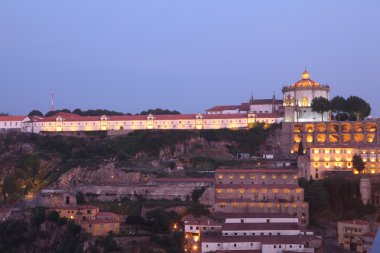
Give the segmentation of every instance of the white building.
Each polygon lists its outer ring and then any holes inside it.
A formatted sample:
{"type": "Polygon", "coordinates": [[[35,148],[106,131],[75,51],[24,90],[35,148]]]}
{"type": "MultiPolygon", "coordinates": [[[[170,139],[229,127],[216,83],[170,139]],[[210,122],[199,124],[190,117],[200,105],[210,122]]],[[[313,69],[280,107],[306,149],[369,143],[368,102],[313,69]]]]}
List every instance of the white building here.
{"type": "MultiPolygon", "coordinates": [[[[330,87],[327,85],[321,85],[317,82],[311,80],[308,72],[304,71],[302,75],[302,79],[293,84],[286,86],[282,89],[283,95],[283,104],[285,108],[285,122],[317,122],[322,121],[322,115],[311,110],[311,103],[314,98],[319,97],[323,97],[329,100],[329,95],[330,87]]],[[[329,121],[329,113],[326,111],[323,115],[323,121],[329,121]]]]}
{"type": "Polygon", "coordinates": [[[196,252],[200,249],[201,252],[238,252],[242,251],[246,252],[269,253],[280,253],[288,251],[295,252],[314,252],[314,248],[319,248],[321,245],[321,239],[313,235],[313,232],[302,228],[298,225],[298,218],[288,214],[282,213],[232,213],[225,216],[224,223],[218,223],[214,221],[207,220],[195,222],[185,222],[185,252],[196,252]]]}
{"type": "Polygon", "coordinates": [[[27,117],[25,116],[0,116],[0,132],[17,131],[21,131],[22,123],[24,121],[26,121],[27,117]]]}

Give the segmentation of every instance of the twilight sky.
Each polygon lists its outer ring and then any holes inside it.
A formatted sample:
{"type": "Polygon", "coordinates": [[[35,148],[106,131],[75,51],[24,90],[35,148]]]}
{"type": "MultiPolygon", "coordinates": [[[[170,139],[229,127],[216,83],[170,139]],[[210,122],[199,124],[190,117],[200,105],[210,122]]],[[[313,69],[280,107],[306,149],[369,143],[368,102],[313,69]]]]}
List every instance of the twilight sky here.
{"type": "Polygon", "coordinates": [[[321,1],[277,0],[256,1],[252,0],[199,0],[185,1],[163,0],[140,0],[136,1],[118,0],[48,0],[30,1],[13,0],[0,2],[0,111],[15,114],[26,114],[33,109],[38,109],[45,113],[50,109],[50,92],[54,91],[56,98],[56,108],[107,109],[134,113],[157,107],[178,110],[183,113],[197,113],[215,105],[236,104],[247,101],[253,92],[254,98],[270,98],[275,90],[277,98],[281,96],[281,88],[300,79],[306,65],[313,80],[331,85],[331,96],[338,94],[343,96],[358,95],[371,103],[373,116],[380,116],[379,86],[380,58],[380,1],[332,0],[321,1]]]}

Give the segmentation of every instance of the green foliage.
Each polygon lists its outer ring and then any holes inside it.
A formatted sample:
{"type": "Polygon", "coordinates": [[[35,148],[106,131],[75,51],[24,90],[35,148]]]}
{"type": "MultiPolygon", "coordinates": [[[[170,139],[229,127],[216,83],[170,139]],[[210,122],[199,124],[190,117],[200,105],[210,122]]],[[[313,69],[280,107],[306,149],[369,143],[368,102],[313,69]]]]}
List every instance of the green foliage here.
{"type": "Polygon", "coordinates": [[[34,226],[38,226],[45,222],[46,218],[45,212],[41,211],[38,211],[37,213],[33,215],[31,222],[34,226]]]}
{"type": "Polygon", "coordinates": [[[0,116],[9,116],[9,113],[0,112],[0,116]]]}
{"type": "Polygon", "coordinates": [[[8,221],[1,222],[0,225],[0,252],[7,252],[9,253],[18,252],[17,248],[25,244],[29,244],[29,240],[26,233],[28,230],[28,225],[26,221],[24,220],[6,220],[8,221]]]}
{"type": "Polygon", "coordinates": [[[100,116],[104,115],[111,116],[120,115],[124,115],[124,113],[110,110],[102,109],[98,109],[94,110],[92,109],[84,111],[82,111],[82,110],[78,108],[72,111],[74,112],[71,113],[77,114],[81,116],[100,116]]]}
{"type": "Polygon", "coordinates": [[[174,233],[170,236],[164,235],[163,236],[153,235],[150,239],[153,243],[164,248],[166,253],[178,253],[183,252],[182,247],[183,238],[183,234],[181,233],[174,233]]]}
{"type": "Polygon", "coordinates": [[[126,223],[132,225],[144,225],[145,223],[145,219],[139,214],[131,214],[133,215],[128,215],[127,220],[126,218],[126,223]]]}
{"type": "Polygon", "coordinates": [[[21,190],[18,186],[16,177],[12,175],[8,175],[10,176],[6,176],[3,178],[3,182],[2,193],[4,197],[8,202],[12,202],[13,201],[17,198],[21,191],[21,190]]]}
{"type": "Polygon", "coordinates": [[[47,218],[48,221],[57,222],[59,221],[60,217],[59,213],[56,211],[54,210],[50,212],[47,218]]]}
{"type": "Polygon", "coordinates": [[[340,96],[335,96],[335,97],[331,99],[331,109],[336,115],[337,120],[342,121],[340,120],[344,120],[345,117],[343,116],[347,113],[345,111],[347,102],[346,99],[340,96]]]}
{"type": "Polygon", "coordinates": [[[316,97],[312,100],[311,105],[311,107],[313,112],[321,113],[322,117],[322,122],[323,120],[323,116],[324,112],[328,112],[331,108],[331,105],[329,100],[323,97],[316,97]]]}
{"type": "Polygon", "coordinates": [[[139,114],[142,115],[150,115],[148,114],[157,115],[177,115],[182,114],[179,111],[173,110],[174,111],[166,109],[157,108],[155,109],[150,109],[146,111],[143,111],[139,114]]]}
{"type": "Polygon", "coordinates": [[[187,208],[186,213],[189,214],[194,215],[192,216],[197,217],[206,216],[210,214],[209,208],[208,210],[204,205],[195,203],[193,204],[187,208]]]}
{"type": "Polygon", "coordinates": [[[78,192],[76,195],[76,201],[78,205],[82,205],[86,203],[84,194],[82,192],[78,192]]]}
{"type": "Polygon", "coordinates": [[[198,203],[200,197],[202,196],[206,189],[205,187],[200,187],[202,188],[196,188],[192,191],[191,198],[194,203],[198,203]]]}
{"type": "MultiPolygon", "coordinates": [[[[361,203],[359,184],[359,179],[355,178],[351,179],[346,179],[340,176],[334,176],[320,180],[312,180],[308,181],[304,179],[299,179],[299,186],[305,189],[305,201],[309,201],[309,207],[311,220],[315,220],[323,211],[327,211],[334,216],[329,218],[333,220],[352,219],[358,219],[374,211],[371,206],[365,206],[361,203]]],[[[327,217],[319,217],[323,219],[327,217]]]]}
{"type": "Polygon", "coordinates": [[[364,170],[365,168],[365,164],[361,156],[357,154],[356,153],[353,157],[352,164],[353,162],[353,167],[360,172],[364,170]]]}
{"type": "Polygon", "coordinates": [[[106,235],[106,236],[98,238],[96,241],[96,244],[99,248],[99,246],[103,248],[103,252],[105,253],[112,252],[120,252],[121,250],[121,249],[117,244],[113,238],[113,234],[111,232],[106,235]]]}
{"type": "Polygon", "coordinates": [[[157,208],[155,209],[147,212],[146,215],[146,219],[147,223],[149,226],[151,231],[155,233],[165,233],[169,232],[171,224],[180,222],[181,220],[180,216],[174,211],[167,212],[163,209],[161,208],[157,208]]]}
{"type": "Polygon", "coordinates": [[[59,109],[61,110],[50,111],[45,114],[45,117],[49,117],[61,112],[70,113],[72,112],[68,109],[59,109]]]}
{"type": "Polygon", "coordinates": [[[29,112],[28,116],[34,116],[43,117],[43,115],[41,111],[37,110],[31,110],[33,111],[29,112]]]}
{"type": "Polygon", "coordinates": [[[298,156],[300,156],[304,155],[304,149],[302,139],[299,144],[298,151],[298,156]]]}
{"type": "Polygon", "coordinates": [[[371,108],[369,104],[364,100],[363,99],[356,96],[351,96],[347,98],[346,105],[346,110],[350,115],[355,117],[358,120],[362,120],[370,115],[371,111],[371,108]]]}
{"type": "Polygon", "coordinates": [[[329,194],[325,186],[322,181],[318,180],[319,181],[311,181],[305,190],[305,198],[309,203],[309,209],[313,212],[321,211],[322,210],[329,206],[329,194]]]}

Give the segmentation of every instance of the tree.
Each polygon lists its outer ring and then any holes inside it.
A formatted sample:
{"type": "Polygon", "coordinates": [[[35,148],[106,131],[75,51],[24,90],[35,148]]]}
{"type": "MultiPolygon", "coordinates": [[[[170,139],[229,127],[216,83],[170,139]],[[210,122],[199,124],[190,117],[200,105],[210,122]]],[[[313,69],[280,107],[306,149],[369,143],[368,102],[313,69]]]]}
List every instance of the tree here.
{"type": "Polygon", "coordinates": [[[300,156],[304,155],[304,149],[302,139],[299,144],[298,151],[298,156],[300,156]]]}
{"type": "Polygon", "coordinates": [[[357,154],[356,153],[353,157],[352,164],[353,162],[353,167],[360,172],[362,172],[364,170],[365,166],[364,162],[361,156],[357,154]]]}
{"type": "Polygon", "coordinates": [[[78,192],[76,195],[76,201],[78,205],[82,205],[85,204],[86,200],[85,202],[85,197],[83,193],[82,192],[78,192]]]}
{"type": "Polygon", "coordinates": [[[359,97],[355,96],[351,96],[347,98],[346,107],[346,111],[352,116],[358,120],[362,120],[370,115],[371,111],[371,109],[370,105],[366,101],[359,97]]]}
{"type": "Polygon", "coordinates": [[[37,110],[31,110],[33,111],[29,112],[28,116],[34,116],[43,117],[43,115],[41,111],[37,110]]]}
{"type": "Polygon", "coordinates": [[[321,113],[322,117],[322,122],[323,120],[323,116],[324,112],[328,112],[330,110],[331,106],[330,101],[327,99],[323,97],[317,97],[313,99],[311,103],[311,107],[313,112],[321,113]]]}
{"type": "Polygon", "coordinates": [[[346,99],[340,96],[336,96],[332,99],[331,100],[331,109],[335,114],[336,112],[337,120],[341,121],[342,114],[344,114],[346,109],[346,103],[347,103],[346,99]]]}
{"type": "Polygon", "coordinates": [[[182,114],[178,111],[176,110],[172,110],[157,108],[155,109],[150,109],[146,111],[143,111],[139,114],[142,115],[147,115],[151,114],[156,115],[175,115],[182,114]]]}
{"type": "Polygon", "coordinates": [[[50,111],[45,114],[45,117],[49,117],[54,115],[60,112],[70,113],[72,112],[68,109],[64,109],[60,110],[50,111]]]}
{"type": "Polygon", "coordinates": [[[9,116],[9,114],[8,113],[0,112],[0,116],[9,116]]]}

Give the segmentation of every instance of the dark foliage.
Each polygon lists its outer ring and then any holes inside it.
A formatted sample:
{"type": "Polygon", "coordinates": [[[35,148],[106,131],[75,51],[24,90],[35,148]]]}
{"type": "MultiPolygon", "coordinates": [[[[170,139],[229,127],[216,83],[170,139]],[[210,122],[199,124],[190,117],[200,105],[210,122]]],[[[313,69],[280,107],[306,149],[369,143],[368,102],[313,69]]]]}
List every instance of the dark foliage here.
{"type": "Polygon", "coordinates": [[[150,115],[148,114],[157,115],[177,115],[182,114],[178,111],[174,110],[170,110],[166,109],[157,108],[155,109],[151,109],[144,111],[141,112],[140,115],[150,115]]]}

